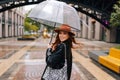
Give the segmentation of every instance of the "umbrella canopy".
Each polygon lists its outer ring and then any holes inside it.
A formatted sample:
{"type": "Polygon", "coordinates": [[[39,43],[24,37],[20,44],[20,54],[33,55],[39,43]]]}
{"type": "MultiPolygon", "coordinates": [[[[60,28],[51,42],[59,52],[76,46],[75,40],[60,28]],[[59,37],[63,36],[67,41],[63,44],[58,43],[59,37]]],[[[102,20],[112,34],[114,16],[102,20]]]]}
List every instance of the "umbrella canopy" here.
{"type": "Polygon", "coordinates": [[[80,20],[76,10],[74,8],[67,4],[63,2],[50,0],[48,1],[44,1],[40,3],[32,9],[28,16],[29,17],[32,19],[44,24],[51,26],[54,26],[54,24],[57,24],[57,26],[61,24],[67,24],[73,28],[74,29],[80,30],[80,20]]]}

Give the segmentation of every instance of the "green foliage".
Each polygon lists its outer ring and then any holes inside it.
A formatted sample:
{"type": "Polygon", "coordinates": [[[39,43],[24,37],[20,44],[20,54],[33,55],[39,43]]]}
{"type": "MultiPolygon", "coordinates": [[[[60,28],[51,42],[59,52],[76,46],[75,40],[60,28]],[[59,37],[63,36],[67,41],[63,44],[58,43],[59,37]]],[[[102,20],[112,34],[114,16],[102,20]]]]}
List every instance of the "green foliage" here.
{"type": "Polygon", "coordinates": [[[28,17],[26,17],[25,20],[25,22],[34,22],[28,17]]]}
{"type": "Polygon", "coordinates": [[[35,25],[30,24],[29,22],[25,22],[24,27],[25,25],[25,30],[28,31],[32,31],[30,30],[34,31],[37,31],[39,28],[35,25]]]}
{"type": "Polygon", "coordinates": [[[30,31],[30,24],[27,22],[25,22],[24,25],[25,31],[30,31]]]}
{"type": "Polygon", "coordinates": [[[115,27],[119,27],[118,26],[120,27],[120,4],[120,0],[119,0],[117,4],[115,4],[113,8],[114,8],[114,12],[112,12],[110,19],[111,26],[115,27]]]}
{"type": "Polygon", "coordinates": [[[37,22],[33,20],[28,17],[27,17],[30,11],[26,14],[26,17],[24,23],[24,27],[25,31],[32,31],[30,30],[34,31],[38,31],[40,27],[40,23],[37,22]]]}
{"type": "Polygon", "coordinates": [[[31,27],[31,30],[36,31],[39,29],[36,25],[31,25],[30,29],[31,27]]]}

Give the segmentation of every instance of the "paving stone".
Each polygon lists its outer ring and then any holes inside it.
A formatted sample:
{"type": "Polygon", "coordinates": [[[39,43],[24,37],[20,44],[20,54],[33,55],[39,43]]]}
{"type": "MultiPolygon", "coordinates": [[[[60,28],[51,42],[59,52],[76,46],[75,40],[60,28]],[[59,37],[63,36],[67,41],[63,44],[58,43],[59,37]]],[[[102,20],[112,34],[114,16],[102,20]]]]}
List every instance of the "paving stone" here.
{"type": "MultiPolygon", "coordinates": [[[[7,39],[0,41],[0,49],[3,50],[3,49],[6,50],[7,52],[6,53],[7,54],[11,51],[7,51],[8,50],[16,50],[18,51],[22,49],[24,47],[28,46],[32,47],[27,50],[26,51],[24,55],[22,55],[20,59],[16,60],[12,59],[16,62],[11,66],[10,66],[8,70],[4,72],[4,74],[0,76],[0,80],[40,80],[40,78],[45,66],[45,52],[47,48],[47,45],[49,41],[49,39],[45,39],[39,38],[36,40],[35,44],[31,46],[32,45],[28,45],[34,41],[17,41],[17,39],[13,38],[12,40],[12,38],[7,40],[7,39]]],[[[77,53],[81,55],[86,59],[89,59],[89,51],[98,50],[109,50],[109,48],[117,45],[118,44],[103,43],[105,42],[95,41],[91,41],[79,38],[78,41],[84,44],[83,48],[80,48],[76,49],[77,53]]],[[[97,76],[92,75],[91,72],[90,72],[80,63],[76,61],[73,64],[72,74],[71,76],[71,80],[97,80],[96,77],[97,76]]],[[[120,80],[118,76],[120,75],[115,75],[116,74],[111,75],[113,73],[110,70],[103,68],[103,71],[107,72],[107,70],[110,72],[110,76],[113,76],[116,80],[120,80]],[[117,76],[118,77],[114,77],[114,75],[117,76]]],[[[8,60],[12,56],[16,54],[16,52],[13,53],[15,54],[12,54],[8,57],[3,60],[1,60],[0,65],[4,60],[8,60]]],[[[16,57],[18,56],[20,55],[16,55],[16,57]]],[[[75,59],[77,56],[73,58],[75,59]]],[[[5,55],[5,52],[4,54],[2,55],[5,55]]],[[[98,67],[100,67],[102,69],[99,65],[98,67]]],[[[98,59],[97,57],[96,60],[98,59]]],[[[1,64],[0,66],[1,68],[1,64]]],[[[8,65],[9,67],[9,64],[8,65]]]]}

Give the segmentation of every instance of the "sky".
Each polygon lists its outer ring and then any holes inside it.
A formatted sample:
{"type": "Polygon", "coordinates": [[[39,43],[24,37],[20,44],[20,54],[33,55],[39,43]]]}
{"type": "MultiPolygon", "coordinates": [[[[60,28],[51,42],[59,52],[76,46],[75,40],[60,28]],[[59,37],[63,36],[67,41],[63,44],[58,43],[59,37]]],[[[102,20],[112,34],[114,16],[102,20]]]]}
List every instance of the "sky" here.
{"type": "Polygon", "coordinates": [[[29,11],[30,10],[37,5],[28,5],[26,6],[25,7],[25,11],[29,11]]]}

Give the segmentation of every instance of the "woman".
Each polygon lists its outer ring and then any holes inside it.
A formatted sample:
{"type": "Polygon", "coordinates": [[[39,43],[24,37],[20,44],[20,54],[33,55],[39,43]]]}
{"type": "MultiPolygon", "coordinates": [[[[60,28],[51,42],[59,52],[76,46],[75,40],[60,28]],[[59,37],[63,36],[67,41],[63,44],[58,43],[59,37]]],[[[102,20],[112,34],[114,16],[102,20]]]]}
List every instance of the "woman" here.
{"type": "Polygon", "coordinates": [[[61,60],[65,60],[66,57],[66,68],[65,68],[66,70],[64,70],[64,73],[61,73],[59,69],[58,71],[56,68],[56,70],[49,67],[47,69],[44,76],[45,80],[70,80],[71,75],[72,63],[72,53],[71,48],[73,48],[73,42],[74,44],[78,44],[80,43],[76,43],[74,36],[76,35],[72,32],[71,33],[71,29],[69,25],[64,24],[62,25],[57,29],[55,29],[55,32],[57,32],[57,35],[54,43],[53,44],[48,46],[48,49],[49,53],[45,56],[47,56],[46,58],[46,62],[47,60],[49,56],[49,55],[53,54],[57,54],[61,56],[59,58],[54,60],[54,62],[58,63],[57,62],[57,61],[59,62],[61,60]],[[66,75],[65,76],[65,71],[66,71],[66,75]],[[63,45],[64,43],[65,45],[65,46],[63,45]],[[66,50],[65,48],[66,46],[66,50]]]}

